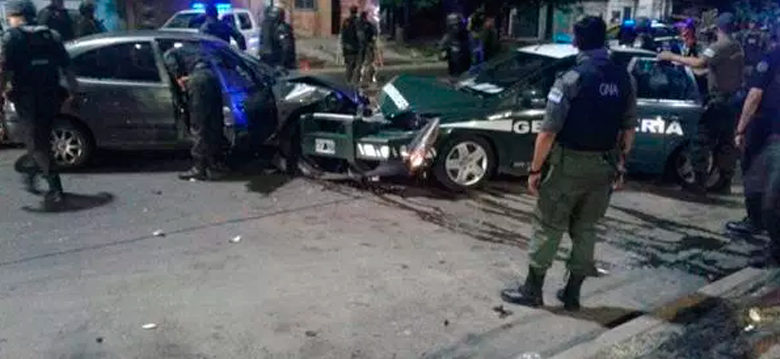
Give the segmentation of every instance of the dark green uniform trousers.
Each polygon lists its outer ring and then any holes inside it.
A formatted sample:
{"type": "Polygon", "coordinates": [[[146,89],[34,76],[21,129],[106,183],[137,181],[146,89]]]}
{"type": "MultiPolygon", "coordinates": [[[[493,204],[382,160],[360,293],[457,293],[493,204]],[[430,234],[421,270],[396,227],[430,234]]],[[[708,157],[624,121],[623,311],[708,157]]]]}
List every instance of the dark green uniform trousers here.
{"type": "Polygon", "coordinates": [[[699,184],[704,185],[708,176],[709,157],[712,152],[715,167],[720,170],[721,175],[729,179],[734,175],[738,154],[734,144],[734,139],[736,120],[736,111],[733,101],[733,94],[710,94],[704,113],[698,127],[698,132],[693,142],[692,162],[699,184]]]}
{"type": "Polygon", "coordinates": [[[595,225],[606,213],[616,172],[614,153],[575,151],[556,146],[551,153],[548,162],[550,166],[541,186],[535,214],[534,231],[530,246],[530,265],[544,272],[550,267],[559,247],[560,241],[564,233],[568,231],[573,243],[572,250],[567,266],[572,274],[586,276],[595,273],[594,258],[594,249],[597,239],[595,225]]]}
{"type": "Polygon", "coordinates": [[[193,138],[193,145],[191,149],[191,154],[195,162],[195,166],[203,170],[213,167],[222,160],[220,154],[224,145],[224,124],[222,90],[219,80],[210,69],[195,69],[190,77],[188,84],[188,95],[190,103],[190,131],[193,138]]]}

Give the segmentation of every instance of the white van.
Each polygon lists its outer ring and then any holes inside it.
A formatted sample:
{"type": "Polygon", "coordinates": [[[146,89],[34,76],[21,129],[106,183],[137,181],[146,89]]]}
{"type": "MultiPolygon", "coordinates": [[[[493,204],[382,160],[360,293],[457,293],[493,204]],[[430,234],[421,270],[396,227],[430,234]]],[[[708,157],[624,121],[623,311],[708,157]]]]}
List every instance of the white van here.
{"type": "MultiPolygon", "coordinates": [[[[260,24],[248,9],[227,7],[218,6],[220,20],[233,24],[243,35],[246,41],[247,48],[246,52],[252,55],[256,56],[259,50],[260,34],[260,24]]],[[[190,28],[190,21],[205,13],[205,10],[201,8],[196,8],[176,12],[161,28],[161,30],[188,31],[198,31],[198,29],[190,28]]],[[[230,41],[235,45],[235,41],[230,41]]]]}

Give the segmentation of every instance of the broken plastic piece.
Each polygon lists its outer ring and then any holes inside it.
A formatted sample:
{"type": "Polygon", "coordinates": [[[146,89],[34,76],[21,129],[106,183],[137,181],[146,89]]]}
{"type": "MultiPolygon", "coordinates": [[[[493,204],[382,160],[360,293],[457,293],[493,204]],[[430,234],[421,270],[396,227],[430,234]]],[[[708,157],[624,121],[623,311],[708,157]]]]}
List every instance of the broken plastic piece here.
{"type": "Polygon", "coordinates": [[[143,329],[149,330],[157,328],[157,324],[155,323],[147,323],[142,326],[143,329]]]}
{"type": "Polygon", "coordinates": [[[755,326],[751,324],[747,326],[744,329],[745,332],[749,332],[754,330],[755,328],[755,326]]]}
{"type": "Polygon", "coordinates": [[[164,237],[165,235],[165,233],[161,230],[157,230],[153,232],[153,236],[158,237],[164,237]]]}
{"type": "Polygon", "coordinates": [[[229,240],[230,243],[239,243],[241,241],[242,237],[239,235],[234,237],[229,240]]]}

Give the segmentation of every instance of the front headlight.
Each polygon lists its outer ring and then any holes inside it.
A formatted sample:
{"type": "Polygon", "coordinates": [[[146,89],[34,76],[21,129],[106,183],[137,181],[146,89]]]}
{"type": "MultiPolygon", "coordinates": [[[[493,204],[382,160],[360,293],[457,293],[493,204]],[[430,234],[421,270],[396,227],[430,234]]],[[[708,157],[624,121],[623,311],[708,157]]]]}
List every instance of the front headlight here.
{"type": "Polygon", "coordinates": [[[366,143],[358,143],[357,145],[358,157],[363,159],[384,160],[388,159],[390,156],[390,147],[387,145],[381,145],[366,143]]]}
{"type": "Polygon", "coordinates": [[[11,113],[11,112],[15,113],[16,111],[15,105],[13,102],[9,101],[5,101],[4,110],[5,113],[11,113]]]}

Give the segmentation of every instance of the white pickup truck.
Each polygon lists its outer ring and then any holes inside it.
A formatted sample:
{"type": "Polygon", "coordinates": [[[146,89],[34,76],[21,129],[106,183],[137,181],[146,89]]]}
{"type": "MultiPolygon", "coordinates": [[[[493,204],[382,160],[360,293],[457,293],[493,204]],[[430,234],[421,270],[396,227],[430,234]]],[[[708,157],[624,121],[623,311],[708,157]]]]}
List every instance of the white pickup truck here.
{"type": "MultiPolygon", "coordinates": [[[[227,7],[218,7],[220,19],[236,27],[243,35],[246,41],[247,48],[246,52],[254,56],[258,55],[260,39],[260,24],[248,9],[227,7]]],[[[199,29],[190,28],[191,21],[197,17],[205,13],[204,9],[199,8],[180,11],[176,13],[168,20],[164,24],[161,28],[162,30],[185,31],[196,31],[199,29]]],[[[235,41],[231,41],[235,47],[235,41]]]]}

